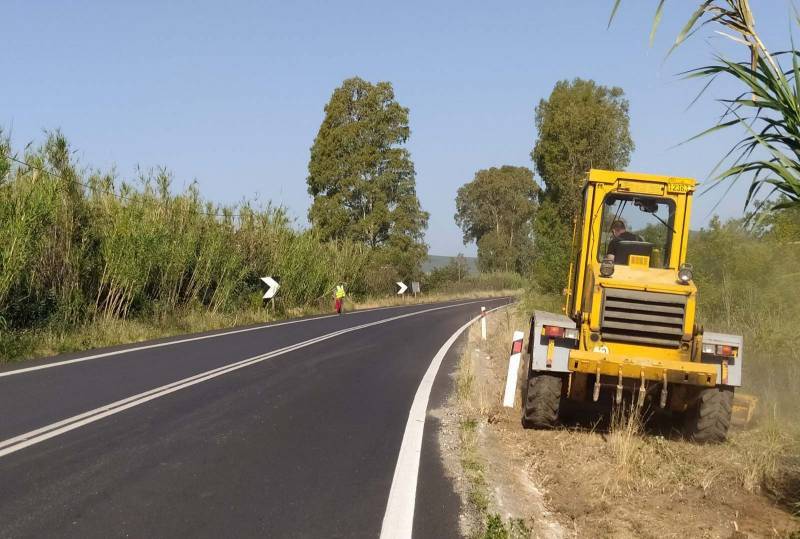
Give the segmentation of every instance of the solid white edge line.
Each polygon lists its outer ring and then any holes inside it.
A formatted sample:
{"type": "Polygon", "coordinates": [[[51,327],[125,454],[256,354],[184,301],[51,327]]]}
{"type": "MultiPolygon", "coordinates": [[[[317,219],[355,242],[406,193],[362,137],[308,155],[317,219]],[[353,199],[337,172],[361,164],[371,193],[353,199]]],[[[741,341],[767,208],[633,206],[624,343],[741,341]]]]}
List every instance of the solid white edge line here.
{"type": "MultiPolygon", "coordinates": [[[[334,314],[266,324],[253,327],[231,330],[212,334],[186,338],[128,348],[86,356],[29,367],[0,372],[0,377],[5,377],[66,365],[107,357],[126,354],[139,351],[169,346],[247,332],[325,319],[340,316],[334,314]]],[[[409,305],[399,305],[395,306],[379,307],[343,313],[347,315],[352,315],[380,310],[405,307],[409,305]]],[[[489,298],[493,299],[505,299],[503,298],[489,298]]],[[[487,301],[485,299],[476,301],[487,301]]],[[[421,305],[432,305],[430,303],[421,305]]]]}
{"type": "Polygon", "coordinates": [[[339,330],[290,345],[286,347],[197,374],[102,406],[94,409],[19,435],[0,442],[0,457],[4,456],[109,416],[155,399],[228,373],[347,333],[382,324],[435,311],[478,303],[487,300],[477,300],[463,303],[437,307],[400,315],[339,330]]]}
{"type": "MultiPolygon", "coordinates": [[[[464,331],[481,318],[480,314],[454,332],[435,355],[422,379],[412,402],[399,453],[380,534],[380,539],[407,539],[412,537],[420,457],[428,404],[434,382],[442,361],[454,343],[464,331]]],[[[513,304],[509,303],[486,311],[486,315],[490,313],[513,304]]]]}
{"type": "Polygon", "coordinates": [[[0,372],[0,377],[12,376],[29,372],[82,362],[107,357],[126,354],[139,351],[169,346],[219,337],[241,333],[306,322],[338,316],[334,314],[302,319],[269,324],[252,327],[193,337],[140,346],[86,356],[24,368],[16,369],[8,371],[0,372]]]}

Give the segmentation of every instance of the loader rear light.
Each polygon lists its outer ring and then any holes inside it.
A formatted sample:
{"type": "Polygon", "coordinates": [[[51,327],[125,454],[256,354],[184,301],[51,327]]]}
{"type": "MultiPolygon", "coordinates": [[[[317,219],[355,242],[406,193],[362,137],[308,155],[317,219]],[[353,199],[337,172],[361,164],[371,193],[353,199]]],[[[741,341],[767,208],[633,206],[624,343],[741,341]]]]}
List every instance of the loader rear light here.
{"type": "Polygon", "coordinates": [[[738,347],[727,345],[703,344],[702,349],[702,353],[707,354],[720,356],[725,357],[734,357],[738,351],[738,347]]]}
{"type": "Polygon", "coordinates": [[[550,338],[563,338],[577,340],[579,335],[578,329],[563,328],[556,326],[549,326],[545,325],[543,328],[543,335],[550,338]]]}
{"type": "Polygon", "coordinates": [[[728,357],[733,357],[735,354],[736,348],[732,346],[728,345],[717,345],[716,350],[717,355],[728,357]]]}
{"type": "Polygon", "coordinates": [[[544,335],[551,338],[562,338],[564,335],[565,328],[554,326],[544,326],[543,329],[544,335]]]}

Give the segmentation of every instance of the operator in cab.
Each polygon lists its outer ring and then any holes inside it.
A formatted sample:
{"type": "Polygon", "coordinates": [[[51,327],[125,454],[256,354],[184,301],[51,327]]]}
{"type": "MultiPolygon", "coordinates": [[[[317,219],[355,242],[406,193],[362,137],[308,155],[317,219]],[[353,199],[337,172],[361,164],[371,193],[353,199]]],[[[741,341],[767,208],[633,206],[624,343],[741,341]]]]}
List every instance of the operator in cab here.
{"type": "Polygon", "coordinates": [[[606,254],[611,256],[612,260],[616,258],[618,246],[621,241],[641,241],[641,239],[636,235],[626,230],[626,224],[621,220],[615,220],[611,226],[611,231],[614,237],[609,242],[606,254]]]}

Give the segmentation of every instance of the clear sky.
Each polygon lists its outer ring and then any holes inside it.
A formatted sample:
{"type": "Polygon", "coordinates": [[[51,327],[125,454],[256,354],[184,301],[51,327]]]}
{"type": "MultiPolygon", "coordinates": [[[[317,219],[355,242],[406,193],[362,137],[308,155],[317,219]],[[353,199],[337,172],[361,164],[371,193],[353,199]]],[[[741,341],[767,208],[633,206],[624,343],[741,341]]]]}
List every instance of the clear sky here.
{"type": "MultiPolygon", "coordinates": [[[[120,2],[5,0],[1,7],[3,30],[0,35],[0,125],[18,147],[43,140],[43,129],[62,128],[82,164],[102,168],[115,166],[120,177],[133,178],[136,167],[165,166],[173,171],[178,189],[196,179],[205,197],[223,203],[254,196],[287,206],[302,226],[310,202],[305,183],[309,151],[332,90],[349,76],[392,81],[399,102],[410,109],[412,135],[408,146],[417,169],[417,186],[422,205],[431,215],[427,239],[432,254],[474,253],[474,246],[462,246],[461,235],[453,220],[455,192],[481,168],[509,164],[533,167],[529,155],[535,140],[534,108],[559,79],[581,77],[623,87],[630,102],[631,128],[636,147],[630,170],[705,178],[734,137],[714,136],[673,149],[674,145],[709,126],[722,110],[710,97],[730,95],[732,90],[720,84],[708,98],[685,110],[700,85],[679,80],[675,73],[709,62],[714,50],[742,53],[706,31],[664,62],[665,52],[697,2],[669,1],[654,48],[647,41],[656,0],[625,0],[610,31],[606,27],[613,0],[553,1],[395,1],[283,2],[154,1],[120,2]]],[[[759,27],[773,51],[789,45],[789,5],[785,0],[753,1],[759,27]]],[[[741,215],[745,185],[734,189],[713,211],[725,217],[741,215]]],[[[697,198],[693,227],[704,225],[723,193],[719,191],[697,198]]]]}

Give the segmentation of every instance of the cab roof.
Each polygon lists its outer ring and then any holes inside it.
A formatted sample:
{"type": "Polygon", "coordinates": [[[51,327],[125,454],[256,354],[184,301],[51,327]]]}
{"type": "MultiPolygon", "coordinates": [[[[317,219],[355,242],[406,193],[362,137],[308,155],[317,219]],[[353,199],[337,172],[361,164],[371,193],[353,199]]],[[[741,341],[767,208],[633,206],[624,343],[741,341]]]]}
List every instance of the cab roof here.
{"type": "Polygon", "coordinates": [[[679,184],[688,185],[694,187],[697,183],[695,179],[691,178],[658,175],[625,171],[615,171],[596,169],[590,169],[587,175],[587,182],[611,184],[619,180],[625,180],[664,184],[679,184]]]}

